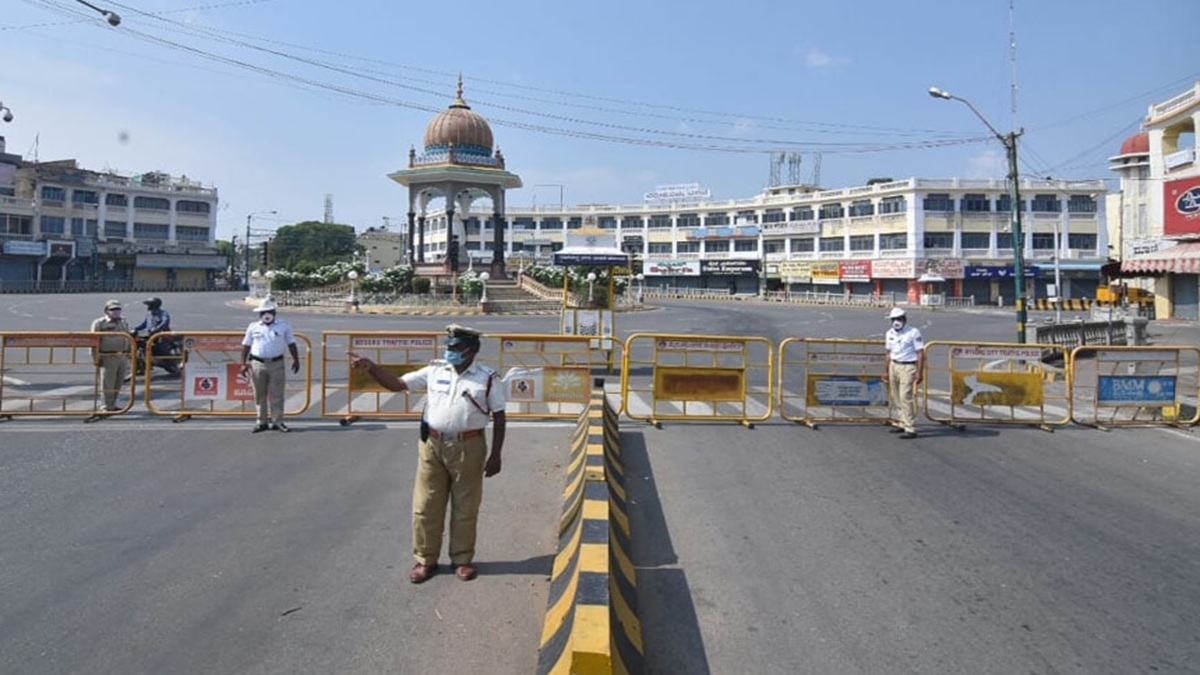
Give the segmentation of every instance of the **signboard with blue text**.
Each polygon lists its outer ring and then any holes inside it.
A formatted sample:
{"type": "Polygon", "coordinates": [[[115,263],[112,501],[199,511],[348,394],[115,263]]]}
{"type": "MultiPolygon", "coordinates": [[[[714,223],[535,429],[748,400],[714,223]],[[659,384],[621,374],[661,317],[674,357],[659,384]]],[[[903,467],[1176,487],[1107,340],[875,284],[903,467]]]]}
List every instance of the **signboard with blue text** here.
{"type": "MultiPolygon", "coordinates": [[[[997,279],[1001,280],[1014,278],[1015,274],[1012,266],[989,266],[967,265],[964,270],[964,277],[968,279],[997,279]]],[[[1038,270],[1033,266],[1024,266],[1024,276],[1027,278],[1036,278],[1038,275],[1038,270]]]]}
{"type": "Polygon", "coordinates": [[[1110,406],[1154,406],[1161,407],[1174,405],[1176,396],[1176,376],[1102,376],[1098,380],[1098,404],[1110,406]]]}

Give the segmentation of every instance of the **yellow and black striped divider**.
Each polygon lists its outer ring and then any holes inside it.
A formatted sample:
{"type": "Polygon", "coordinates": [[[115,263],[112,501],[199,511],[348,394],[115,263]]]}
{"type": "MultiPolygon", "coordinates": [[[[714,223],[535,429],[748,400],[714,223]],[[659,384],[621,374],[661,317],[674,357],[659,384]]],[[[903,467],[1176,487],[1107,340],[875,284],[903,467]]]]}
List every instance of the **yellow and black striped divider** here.
{"type": "Polygon", "coordinates": [[[1094,301],[1089,298],[1063,298],[1059,299],[1037,298],[1031,302],[1029,309],[1042,310],[1086,311],[1092,307],[1094,301]]]}
{"type": "Polygon", "coordinates": [[[635,570],[629,558],[630,534],[616,410],[609,405],[601,386],[594,391],[588,411],[582,415],[572,448],[560,522],[559,545],[553,568],[550,593],[538,661],[538,674],[576,674],[641,673],[643,658],[640,623],[637,614],[635,570]]]}
{"type": "Polygon", "coordinates": [[[1200,422],[1200,407],[1196,407],[1200,394],[1196,374],[1200,367],[1200,346],[1080,346],[1071,351],[1069,366],[1070,379],[1072,383],[1072,419],[1075,423],[1104,430],[1117,426],[1193,426],[1200,422]]]}
{"type": "Polygon", "coordinates": [[[82,416],[87,421],[128,412],[134,403],[134,377],[132,373],[135,345],[131,336],[123,333],[107,333],[53,331],[49,332],[0,332],[0,420],[7,420],[17,416],[82,416]],[[130,374],[128,381],[116,383],[119,410],[101,412],[104,391],[100,368],[101,337],[116,341],[107,356],[126,359],[130,374]]]}
{"type": "Polygon", "coordinates": [[[994,343],[977,343],[934,341],[925,346],[925,371],[922,383],[926,417],[935,422],[960,427],[968,423],[1029,425],[1051,431],[1053,426],[1067,425],[1071,420],[1071,380],[1069,368],[1065,383],[1050,376],[1054,369],[1046,361],[1067,362],[1068,354],[1064,347],[1046,344],[994,343]]]}
{"type": "Polygon", "coordinates": [[[779,402],[780,416],[787,420],[804,424],[812,428],[823,422],[890,423],[889,393],[887,384],[883,380],[886,367],[886,349],[882,340],[794,338],[783,339],[779,347],[779,402]]]}

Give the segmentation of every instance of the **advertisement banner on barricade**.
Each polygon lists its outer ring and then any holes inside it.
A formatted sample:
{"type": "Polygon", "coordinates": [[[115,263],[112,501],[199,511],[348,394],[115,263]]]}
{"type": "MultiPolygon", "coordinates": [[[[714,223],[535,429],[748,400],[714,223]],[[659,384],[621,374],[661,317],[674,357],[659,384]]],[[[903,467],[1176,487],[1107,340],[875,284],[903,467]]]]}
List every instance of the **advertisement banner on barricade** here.
{"type": "Polygon", "coordinates": [[[1063,378],[1068,357],[1066,348],[1050,344],[966,343],[935,341],[927,344],[925,350],[926,369],[922,386],[925,415],[932,421],[959,427],[968,424],[1021,424],[1047,429],[1071,422],[1071,398],[1069,378],[1063,378]]]}
{"type": "Polygon", "coordinates": [[[816,428],[818,424],[831,422],[888,423],[888,387],[884,380],[886,354],[883,340],[820,339],[814,338],[787,338],[780,343],[778,352],[779,374],[779,413],[784,419],[816,428]]]}
{"type": "Polygon", "coordinates": [[[87,422],[129,412],[135,400],[134,379],[131,375],[134,355],[134,343],[130,334],[106,329],[100,332],[72,332],[64,331],[0,333],[0,421],[19,416],[80,416],[87,422]]]}
{"type": "Polygon", "coordinates": [[[1200,391],[1196,373],[1200,368],[1200,346],[1159,346],[1152,347],[1136,346],[1083,346],[1072,350],[1070,357],[1073,409],[1073,421],[1079,424],[1105,429],[1118,426],[1191,426],[1200,422],[1200,411],[1197,407],[1200,391]]]}

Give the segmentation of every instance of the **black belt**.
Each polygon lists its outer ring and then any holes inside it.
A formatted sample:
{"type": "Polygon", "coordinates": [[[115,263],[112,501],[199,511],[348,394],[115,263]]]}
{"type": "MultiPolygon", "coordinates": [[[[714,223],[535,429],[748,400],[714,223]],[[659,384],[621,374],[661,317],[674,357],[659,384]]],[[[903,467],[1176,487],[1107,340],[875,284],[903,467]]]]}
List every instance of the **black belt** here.
{"type": "Polygon", "coordinates": [[[915,361],[893,361],[893,363],[903,365],[915,365],[919,362],[915,361]]]}
{"type": "Polygon", "coordinates": [[[431,428],[429,431],[429,436],[434,439],[453,441],[459,441],[477,437],[483,435],[483,429],[477,429],[469,430],[457,433],[443,432],[431,428]]]}
{"type": "Polygon", "coordinates": [[[283,355],[271,358],[263,358],[253,355],[249,355],[249,359],[263,363],[270,363],[277,362],[285,358],[283,355]]]}

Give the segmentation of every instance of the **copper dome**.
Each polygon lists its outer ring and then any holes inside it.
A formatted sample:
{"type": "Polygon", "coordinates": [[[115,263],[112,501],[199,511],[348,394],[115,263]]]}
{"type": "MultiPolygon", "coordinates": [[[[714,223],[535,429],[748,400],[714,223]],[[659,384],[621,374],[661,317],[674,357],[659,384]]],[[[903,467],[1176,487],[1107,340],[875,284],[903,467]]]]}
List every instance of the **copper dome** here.
{"type": "Polygon", "coordinates": [[[458,83],[456,98],[447,110],[440,112],[428,123],[424,135],[425,151],[445,150],[452,146],[459,151],[490,156],[493,146],[493,135],[489,125],[485,119],[472,111],[463,98],[462,80],[460,76],[458,83]]]}
{"type": "Polygon", "coordinates": [[[1119,155],[1144,154],[1149,154],[1150,150],[1149,143],[1149,134],[1146,132],[1141,132],[1127,138],[1122,144],[1119,155]]]}

